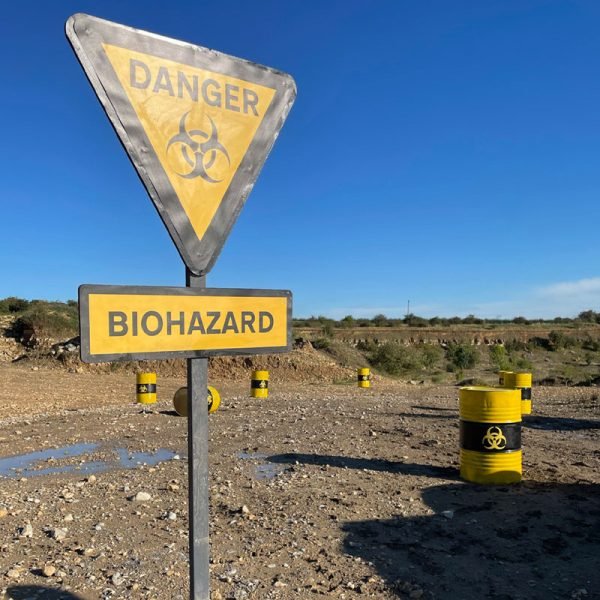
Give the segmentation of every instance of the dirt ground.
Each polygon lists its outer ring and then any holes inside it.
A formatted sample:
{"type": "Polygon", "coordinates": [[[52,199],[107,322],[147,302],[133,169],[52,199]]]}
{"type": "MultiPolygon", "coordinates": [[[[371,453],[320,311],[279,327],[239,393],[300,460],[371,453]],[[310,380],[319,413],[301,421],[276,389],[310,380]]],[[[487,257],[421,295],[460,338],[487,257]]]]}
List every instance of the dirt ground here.
{"type": "MultiPolygon", "coordinates": [[[[211,590],[214,599],[370,598],[391,599],[600,599],[600,405],[597,388],[534,388],[534,412],[523,428],[524,482],[511,486],[477,486],[458,479],[458,389],[377,381],[371,390],[358,390],[354,385],[293,383],[273,385],[267,401],[249,398],[249,381],[210,380],[222,394],[222,407],[210,417],[211,541],[211,590]]],[[[173,414],[171,400],[182,379],[158,379],[159,403],[146,415],[134,403],[134,377],[121,374],[76,373],[0,365],[0,598],[65,600],[121,598],[188,599],[186,419],[173,414]]]]}

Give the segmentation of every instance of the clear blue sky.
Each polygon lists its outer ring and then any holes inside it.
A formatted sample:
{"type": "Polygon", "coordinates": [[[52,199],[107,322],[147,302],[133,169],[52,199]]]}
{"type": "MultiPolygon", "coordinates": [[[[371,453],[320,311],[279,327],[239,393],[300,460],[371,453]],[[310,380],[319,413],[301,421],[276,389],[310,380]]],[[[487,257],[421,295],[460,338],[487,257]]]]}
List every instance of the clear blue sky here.
{"type": "Polygon", "coordinates": [[[410,298],[411,311],[421,315],[540,316],[572,315],[586,309],[600,310],[600,3],[591,0],[387,1],[126,2],[4,2],[0,31],[3,64],[0,99],[2,116],[1,173],[0,296],[55,299],[76,298],[78,284],[184,285],[184,266],[92,91],[64,35],[64,22],[71,13],[83,12],[202,45],[292,73],[298,88],[297,102],[208,280],[209,286],[292,289],[296,315],[403,316],[410,298]]]}

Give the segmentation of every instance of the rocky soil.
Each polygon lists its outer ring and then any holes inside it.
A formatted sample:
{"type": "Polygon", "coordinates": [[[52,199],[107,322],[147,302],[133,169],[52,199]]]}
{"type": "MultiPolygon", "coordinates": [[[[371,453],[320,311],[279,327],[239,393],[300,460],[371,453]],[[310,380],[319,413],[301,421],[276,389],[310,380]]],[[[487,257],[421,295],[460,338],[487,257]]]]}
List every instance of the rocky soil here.
{"type": "MultiPolygon", "coordinates": [[[[600,599],[600,404],[596,388],[534,388],[534,416],[527,418],[523,432],[524,480],[520,485],[482,487],[459,480],[457,388],[408,385],[380,379],[370,391],[313,377],[300,381],[274,374],[268,400],[249,399],[249,381],[241,366],[234,376],[212,368],[210,379],[222,394],[221,409],[210,416],[211,584],[213,599],[373,598],[386,599],[600,599]]],[[[16,364],[0,366],[0,598],[68,600],[122,598],[172,600],[188,598],[186,419],[173,414],[171,398],[184,379],[159,377],[159,403],[147,414],[133,403],[135,378],[129,374],[58,371],[16,364]]]]}

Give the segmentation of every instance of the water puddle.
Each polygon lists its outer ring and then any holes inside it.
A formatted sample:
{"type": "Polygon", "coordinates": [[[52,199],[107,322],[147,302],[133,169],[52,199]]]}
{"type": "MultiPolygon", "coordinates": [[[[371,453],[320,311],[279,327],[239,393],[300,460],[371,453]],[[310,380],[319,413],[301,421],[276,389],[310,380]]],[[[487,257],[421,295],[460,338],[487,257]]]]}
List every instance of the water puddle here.
{"type": "Polygon", "coordinates": [[[100,443],[82,443],[60,448],[47,449],[26,454],[8,457],[0,459],[0,478],[27,477],[40,476],[64,473],[73,473],[90,474],[120,468],[131,469],[143,466],[153,466],[159,463],[174,459],[176,453],[167,449],[160,449],[155,452],[132,452],[125,448],[107,449],[106,454],[116,454],[115,459],[86,461],[84,457],[94,452],[100,448],[100,443]],[[73,458],[80,458],[77,463],[60,464],[73,458]]]}
{"type": "Polygon", "coordinates": [[[255,479],[260,480],[264,480],[273,479],[286,470],[287,466],[282,464],[276,464],[265,460],[269,455],[262,453],[238,452],[237,457],[243,460],[249,460],[262,461],[258,464],[254,465],[255,469],[254,474],[255,479]]]}

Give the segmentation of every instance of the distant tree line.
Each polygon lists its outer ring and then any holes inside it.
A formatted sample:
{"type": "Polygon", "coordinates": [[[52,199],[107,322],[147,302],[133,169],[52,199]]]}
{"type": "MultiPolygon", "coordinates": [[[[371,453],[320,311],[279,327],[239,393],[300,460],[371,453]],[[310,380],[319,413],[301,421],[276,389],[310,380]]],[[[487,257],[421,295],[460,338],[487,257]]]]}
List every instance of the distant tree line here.
{"type": "Polygon", "coordinates": [[[69,300],[66,302],[50,302],[38,299],[31,300],[15,297],[7,297],[0,300],[0,314],[18,314],[36,306],[46,306],[50,305],[57,306],[64,305],[68,307],[77,307],[78,304],[76,300],[69,300]]]}
{"type": "Polygon", "coordinates": [[[323,316],[312,316],[308,318],[295,318],[292,323],[295,327],[318,328],[329,330],[335,328],[386,327],[390,328],[406,326],[413,327],[445,327],[455,325],[498,325],[515,324],[519,325],[550,324],[600,323],[600,313],[592,310],[582,311],[576,318],[557,317],[550,319],[530,319],[520,316],[509,319],[485,319],[470,315],[463,317],[440,317],[424,318],[413,314],[409,314],[402,318],[391,318],[381,314],[376,315],[372,318],[356,318],[350,315],[338,320],[323,316]]]}
{"type": "MultiPolygon", "coordinates": [[[[600,312],[587,309],[574,318],[557,317],[552,319],[530,319],[520,316],[509,319],[485,319],[470,315],[463,317],[439,317],[425,318],[410,313],[401,318],[392,318],[382,314],[378,314],[371,318],[359,318],[348,315],[338,321],[325,316],[312,316],[308,318],[293,318],[293,326],[297,327],[318,328],[329,330],[336,328],[381,327],[400,327],[404,326],[417,327],[444,327],[454,325],[497,325],[516,324],[520,325],[541,324],[560,324],[593,323],[600,324],[600,312]]],[[[63,302],[52,302],[37,299],[31,300],[15,297],[7,297],[0,300],[0,315],[13,314],[18,315],[36,309],[45,309],[60,310],[77,308],[77,300],[70,300],[63,302]]]]}

